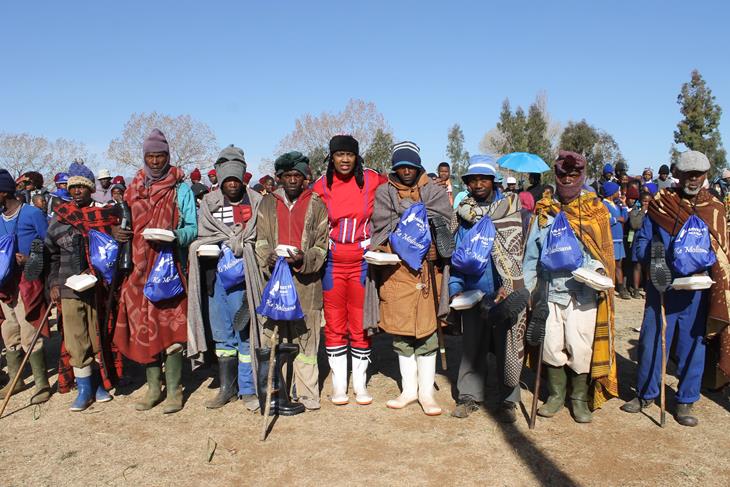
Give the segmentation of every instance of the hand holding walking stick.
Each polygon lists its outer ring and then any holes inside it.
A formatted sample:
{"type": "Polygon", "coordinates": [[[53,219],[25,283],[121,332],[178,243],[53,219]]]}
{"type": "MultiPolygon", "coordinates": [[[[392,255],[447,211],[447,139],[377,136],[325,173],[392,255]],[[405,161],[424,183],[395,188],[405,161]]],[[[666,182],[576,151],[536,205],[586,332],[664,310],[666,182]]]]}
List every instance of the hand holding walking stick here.
{"type": "Polygon", "coordinates": [[[670,286],[672,277],[671,272],[666,262],[663,242],[655,237],[652,241],[651,245],[650,278],[651,282],[659,293],[660,297],[661,333],[661,353],[662,351],[661,376],[660,405],[660,426],[664,428],[666,417],[665,393],[666,379],[666,363],[667,359],[666,348],[666,333],[665,292],[670,286]]]}
{"type": "Polygon", "coordinates": [[[268,419],[271,409],[271,405],[272,387],[275,362],[275,350],[278,339],[278,322],[274,326],[271,339],[269,362],[267,377],[266,402],[263,413],[264,412],[260,437],[260,441],[265,441],[267,435],[268,419]]]}
{"type": "Polygon", "coordinates": [[[438,316],[439,310],[439,299],[434,264],[432,261],[428,261],[427,263],[431,286],[435,309],[436,321],[437,329],[436,327],[441,366],[443,370],[447,370],[447,366],[445,344],[443,330],[438,316]]]}
{"type": "MultiPolygon", "coordinates": [[[[49,305],[43,318],[33,337],[28,349],[24,355],[17,373],[11,383],[8,391],[13,391],[22,374],[26,364],[29,359],[31,352],[34,348],[36,343],[38,340],[43,328],[47,321],[50,315],[50,313],[54,305],[49,305]]],[[[6,396],[0,409],[0,420],[4,412],[10,399],[13,394],[9,392],[6,396]]]]}

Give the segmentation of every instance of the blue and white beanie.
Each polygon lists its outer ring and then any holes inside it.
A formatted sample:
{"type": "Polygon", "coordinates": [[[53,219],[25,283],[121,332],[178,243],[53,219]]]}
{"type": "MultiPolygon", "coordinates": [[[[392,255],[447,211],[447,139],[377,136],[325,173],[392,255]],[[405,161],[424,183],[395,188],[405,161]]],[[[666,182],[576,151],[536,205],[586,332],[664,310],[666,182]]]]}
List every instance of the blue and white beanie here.
{"type": "Polygon", "coordinates": [[[480,175],[495,178],[496,176],[496,172],[495,161],[491,156],[478,154],[470,157],[469,161],[469,165],[466,173],[462,175],[462,180],[466,184],[468,176],[480,175]]]}
{"type": "Polygon", "coordinates": [[[423,168],[420,156],[420,148],[414,142],[408,141],[404,141],[398,143],[393,146],[392,159],[392,170],[404,166],[409,166],[421,169],[423,168]]]}

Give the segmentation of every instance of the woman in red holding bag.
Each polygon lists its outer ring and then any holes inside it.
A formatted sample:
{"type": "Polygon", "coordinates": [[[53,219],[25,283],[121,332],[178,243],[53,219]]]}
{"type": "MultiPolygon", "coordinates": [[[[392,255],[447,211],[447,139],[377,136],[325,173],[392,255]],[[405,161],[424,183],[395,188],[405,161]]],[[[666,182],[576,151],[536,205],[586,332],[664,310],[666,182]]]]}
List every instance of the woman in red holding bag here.
{"type": "Polygon", "coordinates": [[[381,184],[387,181],[386,177],[364,167],[363,159],[359,154],[359,142],[351,135],[336,135],[330,140],[327,173],[314,183],[313,190],[321,196],[327,207],[330,227],[330,245],[323,283],[325,327],[325,344],[332,373],[333,389],[331,399],[334,404],[343,405],[349,402],[347,391],[347,359],[348,337],[351,351],[353,387],[357,404],[369,404],[373,401],[366,388],[366,376],[370,353],[370,339],[365,333],[363,327],[363,308],[365,292],[365,277],[367,269],[363,256],[370,243],[370,221],[373,209],[375,190],[381,184]]]}

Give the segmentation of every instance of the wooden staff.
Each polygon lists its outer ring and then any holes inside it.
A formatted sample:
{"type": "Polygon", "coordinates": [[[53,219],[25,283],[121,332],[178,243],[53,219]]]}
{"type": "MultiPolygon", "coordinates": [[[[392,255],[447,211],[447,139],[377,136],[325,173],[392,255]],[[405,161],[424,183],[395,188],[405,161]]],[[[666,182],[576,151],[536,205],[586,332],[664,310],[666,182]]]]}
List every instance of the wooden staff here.
{"type": "Polygon", "coordinates": [[[264,413],[261,432],[260,435],[260,441],[264,441],[267,437],[268,417],[271,410],[271,406],[272,386],[275,362],[275,350],[277,341],[278,329],[278,322],[276,322],[274,326],[271,338],[270,353],[270,358],[268,370],[267,383],[266,400],[264,408],[264,413]]]}
{"type": "Polygon", "coordinates": [[[5,398],[1,407],[0,408],[0,419],[2,416],[12,395],[12,391],[14,391],[15,387],[21,376],[24,368],[35,345],[42,331],[43,327],[49,318],[53,305],[49,305],[45,314],[31,341],[29,348],[24,355],[19,368],[10,385],[9,391],[5,398]]]}
{"type": "Polygon", "coordinates": [[[662,323],[661,332],[661,347],[662,353],[660,402],[660,427],[665,427],[666,415],[665,395],[666,373],[667,354],[666,351],[666,330],[667,326],[665,310],[664,292],[660,292],[660,307],[662,323]]]}
{"type": "Polygon", "coordinates": [[[531,430],[535,428],[537,414],[539,394],[541,383],[541,374],[543,355],[543,343],[539,343],[539,350],[535,381],[531,406],[531,410],[529,424],[529,429],[531,430]]]}
{"type": "Polygon", "coordinates": [[[427,264],[431,284],[433,300],[434,300],[435,311],[437,330],[436,328],[441,365],[443,370],[447,370],[446,351],[443,330],[438,316],[439,312],[439,298],[437,290],[437,284],[435,272],[435,267],[433,261],[428,261],[427,264]]]}

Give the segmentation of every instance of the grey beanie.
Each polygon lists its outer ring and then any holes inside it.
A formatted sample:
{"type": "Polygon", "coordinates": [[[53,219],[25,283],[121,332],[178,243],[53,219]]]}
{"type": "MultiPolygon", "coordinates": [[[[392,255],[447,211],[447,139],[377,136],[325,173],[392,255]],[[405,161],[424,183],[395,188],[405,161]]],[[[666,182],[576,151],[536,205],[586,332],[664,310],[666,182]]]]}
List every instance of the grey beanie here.
{"type": "Polygon", "coordinates": [[[690,150],[680,154],[675,166],[676,170],[682,172],[697,171],[706,172],[710,170],[711,165],[706,155],[698,151],[690,150]]]}
{"type": "Polygon", "coordinates": [[[228,178],[232,177],[237,179],[243,183],[244,176],[247,166],[245,159],[243,150],[231,144],[220,152],[215,164],[215,169],[217,174],[218,180],[221,184],[228,178]]]}

